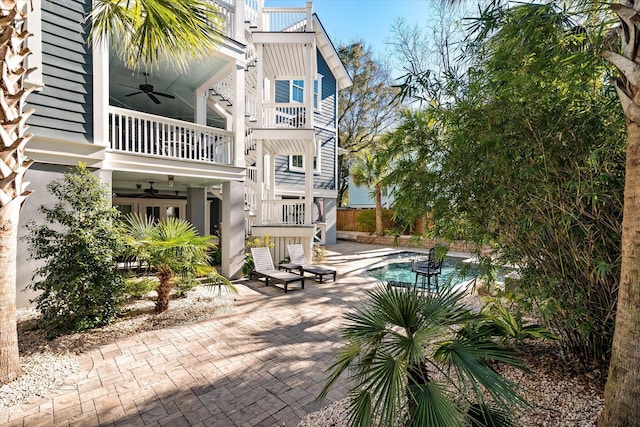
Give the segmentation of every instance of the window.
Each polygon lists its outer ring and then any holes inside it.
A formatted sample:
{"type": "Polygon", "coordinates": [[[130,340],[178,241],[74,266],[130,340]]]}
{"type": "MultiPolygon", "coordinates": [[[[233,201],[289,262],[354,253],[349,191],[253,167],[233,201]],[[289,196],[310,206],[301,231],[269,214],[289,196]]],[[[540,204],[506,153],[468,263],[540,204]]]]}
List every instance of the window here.
{"type": "Polygon", "coordinates": [[[321,110],[322,94],[322,77],[323,76],[319,75],[317,80],[314,81],[314,94],[313,105],[315,110],[321,110]]]}
{"type": "Polygon", "coordinates": [[[292,81],[291,92],[291,101],[294,102],[303,103],[304,97],[304,80],[294,80],[292,81]]]}
{"type": "MultiPolygon", "coordinates": [[[[290,155],[289,158],[289,170],[295,172],[304,172],[304,155],[290,155]]],[[[316,149],[316,155],[313,162],[314,173],[320,173],[320,160],[321,146],[319,140],[316,149]]]]}
{"type": "MultiPolygon", "coordinates": [[[[291,102],[304,103],[304,80],[291,80],[290,99],[291,102]]],[[[322,76],[319,76],[320,79],[314,80],[314,84],[313,105],[315,110],[320,110],[321,102],[321,96],[322,88],[321,81],[322,76]]]]}

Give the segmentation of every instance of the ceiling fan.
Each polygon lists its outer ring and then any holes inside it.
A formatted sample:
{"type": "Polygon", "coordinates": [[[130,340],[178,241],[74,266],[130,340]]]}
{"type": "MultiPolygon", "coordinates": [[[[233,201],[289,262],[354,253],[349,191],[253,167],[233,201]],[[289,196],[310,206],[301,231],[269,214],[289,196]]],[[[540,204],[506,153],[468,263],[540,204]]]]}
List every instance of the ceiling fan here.
{"type": "Polygon", "coordinates": [[[148,79],[149,73],[142,73],[145,77],[145,84],[140,84],[137,88],[139,91],[131,93],[125,95],[125,97],[128,97],[144,93],[148,95],[150,99],[157,104],[161,103],[159,99],[155,95],[160,96],[172,99],[176,99],[174,95],[158,92],[154,91],[154,86],[148,83],[148,79]]]}
{"type": "Polygon", "coordinates": [[[159,190],[158,190],[153,187],[154,181],[148,181],[150,185],[150,187],[146,189],[144,189],[144,193],[151,196],[154,196],[158,194],[159,190]]]}

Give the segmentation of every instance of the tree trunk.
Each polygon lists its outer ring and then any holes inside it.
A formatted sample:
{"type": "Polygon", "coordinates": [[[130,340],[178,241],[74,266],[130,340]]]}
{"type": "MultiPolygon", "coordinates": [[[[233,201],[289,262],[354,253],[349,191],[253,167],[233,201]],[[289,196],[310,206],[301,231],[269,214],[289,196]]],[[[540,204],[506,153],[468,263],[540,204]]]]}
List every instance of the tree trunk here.
{"type": "Polygon", "coordinates": [[[14,203],[14,209],[5,209],[0,218],[0,385],[13,381],[21,374],[21,367],[19,361],[16,313],[16,264],[17,234],[19,214],[19,205],[14,203]]]}
{"type": "Polygon", "coordinates": [[[380,184],[376,182],[375,187],[375,209],[376,231],[376,236],[383,236],[383,227],[382,206],[382,201],[381,203],[382,195],[382,190],[380,184]]]}
{"type": "Polygon", "coordinates": [[[157,314],[162,313],[168,310],[170,293],[171,292],[172,284],[173,273],[170,271],[159,270],[157,273],[157,277],[159,278],[159,284],[156,290],[158,295],[156,302],[155,311],[157,314]]]}
{"type": "Polygon", "coordinates": [[[640,425],[640,127],[635,122],[629,122],[627,128],[628,134],[622,235],[622,254],[621,279],[618,295],[617,310],[610,365],[605,391],[605,407],[597,425],[603,427],[631,427],[640,425]]]}
{"type": "Polygon", "coordinates": [[[17,234],[20,210],[28,194],[24,180],[24,174],[32,162],[25,159],[24,148],[32,135],[25,134],[27,119],[33,110],[23,112],[24,103],[31,90],[25,90],[23,82],[27,71],[23,68],[24,60],[30,52],[23,45],[29,35],[23,27],[29,4],[26,0],[10,2],[5,0],[0,7],[0,60],[2,68],[2,79],[0,79],[0,309],[0,385],[9,382],[17,378],[21,372],[18,351],[16,312],[16,268],[17,234]]]}
{"type": "Polygon", "coordinates": [[[617,302],[617,310],[610,365],[605,391],[605,406],[597,425],[603,427],[627,427],[640,426],[640,126],[640,70],[638,72],[640,40],[639,14],[640,4],[631,0],[610,6],[620,19],[621,24],[622,54],[607,51],[603,55],[620,70],[620,77],[616,84],[616,89],[627,120],[627,153],[625,171],[625,182],[622,233],[621,276],[617,302]]]}

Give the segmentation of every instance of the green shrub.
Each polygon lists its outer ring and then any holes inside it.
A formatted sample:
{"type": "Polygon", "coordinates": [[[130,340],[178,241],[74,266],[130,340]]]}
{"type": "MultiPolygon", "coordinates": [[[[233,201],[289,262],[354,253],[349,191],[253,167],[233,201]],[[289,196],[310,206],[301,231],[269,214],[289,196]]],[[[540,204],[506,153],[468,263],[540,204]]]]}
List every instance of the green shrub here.
{"type": "Polygon", "coordinates": [[[152,278],[148,277],[133,277],[125,279],[125,292],[130,296],[138,299],[146,295],[157,287],[158,282],[152,278]]]}
{"type": "MultiPolygon", "coordinates": [[[[376,226],[375,209],[366,209],[368,210],[363,210],[356,215],[357,229],[364,232],[373,233],[375,232],[376,226]]],[[[393,212],[389,209],[382,209],[382,215],[383,227],[388,229],[393,227],[393,212]]]]}
{"type": "Polygon", "coordinates": [[[33,260],[44,261],[43,265],[36,270],[35,281],[30,288],[41,293],[34,300],[43,317],[43,325],[50,337],[108,324],[117,315],[124,296],[124,278],[116,272],[117,265],[116,258],[122,247],[117,226],[118,211],[111,206],[111,195],[108,187],[91,174],[85,165],[81,164],[72,172],[65,173],[63,178],[52,182],[46,187],[59,200],[52,208],[42,206],[38,209],[46,217],[41,224],[31,223],[26,226],[30,234],[25,238],[33,260]]]}
{"type": "Polygon", "coordinates": [[[174,287],[176,290],[176,297],[182,297],[186,296],[186,293],[199,285],[199,281],[195,277],[188,275],[184,276],[181,276],[174,278],[173,283],[174,287]]]}

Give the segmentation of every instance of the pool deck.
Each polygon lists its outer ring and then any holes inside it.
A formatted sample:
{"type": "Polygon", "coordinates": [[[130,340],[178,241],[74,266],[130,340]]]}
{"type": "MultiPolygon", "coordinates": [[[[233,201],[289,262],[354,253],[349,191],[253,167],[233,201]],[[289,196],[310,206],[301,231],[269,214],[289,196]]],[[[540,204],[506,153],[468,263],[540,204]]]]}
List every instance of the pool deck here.
{"type": "Polygon", "coordinates": [[[327,372],[341,343],[339,331],[343,316],[362,300],[363,288],[375,288],[377,281],[366,276],[366,270],[379,263],[386,254],[412,249],[388,247],[340,241],[335,245],[326,245],[326,259],[322,264],[338,270],[337,280],[320,283],[307,279],[304,291],[294,284],[286,295],[283,290],[257,281],[243,281],[238,284],[239,292],[235,308],[211,320],[140,333],[108,344],[97,346],[77,357],[81,370],[43,397],[0,411],[0,424],[32,427],[47,426],[296,426],[304,416],[346,396],[347,392],[344,381],[339,381],[324,402],[315,401],[327,378],[327,372]]]}

